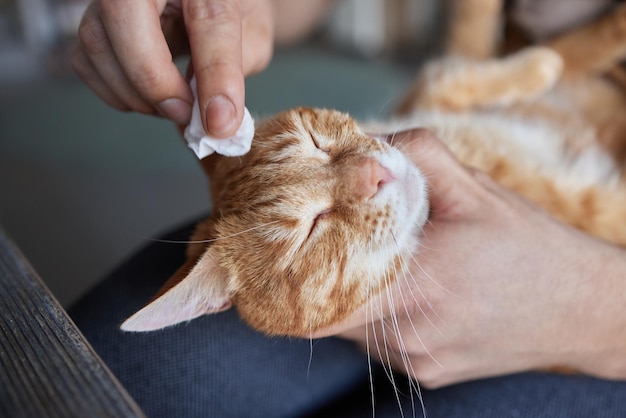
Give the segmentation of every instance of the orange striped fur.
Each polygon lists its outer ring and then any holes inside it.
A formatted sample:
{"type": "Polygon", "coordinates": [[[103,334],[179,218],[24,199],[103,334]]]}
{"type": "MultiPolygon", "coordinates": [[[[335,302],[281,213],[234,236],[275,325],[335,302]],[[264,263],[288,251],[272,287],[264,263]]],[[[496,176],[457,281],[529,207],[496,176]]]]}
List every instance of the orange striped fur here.
{"type": "MultiPolygon", "coordinates": [[[[483,170],[503,185],[537,203],[563,221],[622,246],[626,246],[626,188],[624,177],[626,103],[621,91],[594,71],[572,71],[581,54],[571,55],[576,38],[593,32],[622,38],[604,42],[606,56],[620,56],[615,49],[626,44],[626,34],[602,30],[597,25],[547,46],[532,46],[505,58],[444,57],[424,67],[400,108],[402,115],[389,121],[361,124],[339,111],[296,108],[259,123],[250,153],[238,158],[211,156],[202,162],[211,182],[211,193],[214,204],[212,216],[198,226],[189,249],[189,261],[154,301],[125,322],[121,328],[137,332],[156,329],[235,306],[246,323],[265,333],[300,336],[342,320],[401,275],[410,255],[418,250],[420,230],[429,212],[425,177],[398,149],[368,134],[372,132],[392,132],[422,126],[434,131],[463,163],[483,170]],[[561,74],[578,74],[575,81],[561,74]]],[[[615,19],[622,21],[625,8],[604,19],[616,28],[615,19]]]]}

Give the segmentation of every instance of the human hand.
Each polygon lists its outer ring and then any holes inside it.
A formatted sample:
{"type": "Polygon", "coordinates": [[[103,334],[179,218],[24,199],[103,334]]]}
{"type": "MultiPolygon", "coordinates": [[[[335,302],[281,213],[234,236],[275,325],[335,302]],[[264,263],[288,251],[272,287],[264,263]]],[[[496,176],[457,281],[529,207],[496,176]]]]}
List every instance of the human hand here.
{"type": "Polygon", "coordinates": [[[341,324],[315,333],[313,337],[339,335],[356,341],[380,362],[415,378],[425,387],[437,387],[467,380],[559,365],[604,377],[626,377],[624,316],[622,307],[625,288],[626,252],[595,239],[559,222],[532,204],[496,184],[484,174],[462,166],[433,135],[422,129],[405,133],[404,152],[422,169],[430,183],[432,213],[406,278],[400,278],[390,289],[390,298],[385,292],[341,324]]]}
{"type": "Polygon", "coordinates": [[[203,125],[210,135],[218,138],[232,135],[240,124],[244,113],[244,77],[261,70],[269,63],[273,49],[273,14],[270,0],[136,0],[132,1],[92,0],[79,27],[79,41],[73,53],[72,62],[77,73],[94,92],[109,105],[119,110],[161,115],[182,126],[189,122],[193,97],[187,82],[172,61],[172,57],[187,52],[191,52],[191,67],[196,76],[203,125]]]}

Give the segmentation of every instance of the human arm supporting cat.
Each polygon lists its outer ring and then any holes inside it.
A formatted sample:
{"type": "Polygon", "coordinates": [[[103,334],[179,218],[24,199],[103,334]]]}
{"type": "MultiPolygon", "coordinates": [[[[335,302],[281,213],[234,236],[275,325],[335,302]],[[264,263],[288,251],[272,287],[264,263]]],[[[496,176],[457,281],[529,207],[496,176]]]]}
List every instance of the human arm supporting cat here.
{"type": "Polygon", "coordinates": [[[562,366],[602,378],[626,379],[626,316],[623,309],[626,296],[626,250],[596,239],[558,221],[534,205],[498,185],[481,172],[462,166],[438,140],[423,130],[410,132],[405,151],[424,172],[430,183],[431,217],[424,231],[422,244],[410,267],[410,280],[398,280],[392,287],[393,299],[383,295],[373,303],[380,311],[375,313],[375,322],[365,306],[339,325],[314,333],[313,337],[340,335],[358,342],[383,364],[416,378],[424,387],[437,387],[468,380],[528,370],[562,366]]]}

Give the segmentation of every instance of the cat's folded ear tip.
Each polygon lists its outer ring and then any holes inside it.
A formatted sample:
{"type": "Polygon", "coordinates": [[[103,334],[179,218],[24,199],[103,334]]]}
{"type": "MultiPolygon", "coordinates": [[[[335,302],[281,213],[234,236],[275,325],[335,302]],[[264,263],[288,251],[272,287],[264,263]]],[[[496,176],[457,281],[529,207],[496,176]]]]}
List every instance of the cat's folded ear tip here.
{"type": "Polygon", "coordinates": [[[232,307],[231,301],[227,299],[222,300],[216,300],[215,303],[208,303],[203,306],[193,306],[197,308],[191,311],[175,308],[165,311],[165,315],[157,309],[152,305],[148,305],[125,320],[119,327],[121,331],[138,333],[143,332],[158,331],[184,322],[188,322],[203,315],[217,313],[227,310],[232,307]],[[169,315],[172,311],[178,315],[169,315]]]}
{"type": "Polygon", "coordinates": [[[140,315],[138,315],[141,311],[136,314],[130,317],[123,322],[119,327],[121,331],[128,332],[132,332],[136,333],[145,332],[156,331],[164,328],[168,326],[166,323],[166,325],[147,320],[140,315]]]}
{"type": "Polygon", "coordinates": [[[128,332],[144,332],[151,331],[154,329],[148,329],[144,326],[140,326],[142,325],[136,321],[133,320],[133,316],[124,321],[119,327],[121,331],[128,332]]]}

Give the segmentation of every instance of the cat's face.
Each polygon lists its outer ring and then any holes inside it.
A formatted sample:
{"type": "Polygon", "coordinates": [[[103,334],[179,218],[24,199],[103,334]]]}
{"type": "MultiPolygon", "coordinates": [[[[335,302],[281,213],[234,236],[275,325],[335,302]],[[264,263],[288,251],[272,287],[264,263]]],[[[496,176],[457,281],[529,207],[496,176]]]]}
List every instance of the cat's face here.
{"type": "Polygon", "coordinates": [[[209,160],[214,204],[212,217],[199,225],[192,240],[211,240],[196,266],[186,279],[205,283],[185,292],[208,292],[219,296],[206,311],[216,311],[233,303],[243,318],[253,327],[269,334],[303,335],[343,319],[388,285],[406,266],[406,261],[416,246],[419,230],[427,218],[428,206],[424,179],[416,167],[397,149],[362,132],[356,123],[346,115],[334,111],[299,108],[281,114],[258,125],[251,151],[241,158],[216,157],[209,160]],[[202,290],[208,280],[218,284],[202,290]]]}

